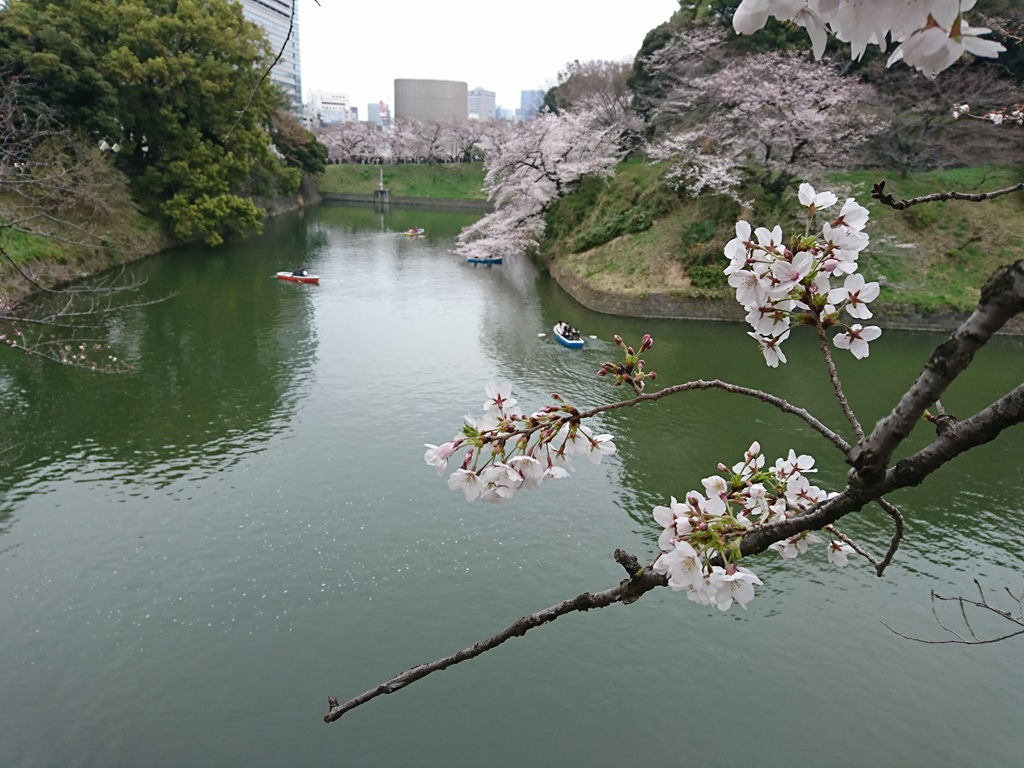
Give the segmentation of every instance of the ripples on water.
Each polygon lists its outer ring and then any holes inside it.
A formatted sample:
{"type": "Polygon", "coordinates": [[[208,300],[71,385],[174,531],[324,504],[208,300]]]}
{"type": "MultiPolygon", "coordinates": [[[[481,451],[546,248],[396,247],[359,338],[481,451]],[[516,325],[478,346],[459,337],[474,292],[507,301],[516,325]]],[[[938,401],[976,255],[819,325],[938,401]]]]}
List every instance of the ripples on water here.
{"type": "MultiPolygon", "coordinates": [[[[599,468],[582,461],[575,478],[499,507],[466,504],[422,463],[422,444],[449,440],[465,415],[481,413],[486,382],[510,380],[524,408],[543,406],[555,390],[582,409],[626,395],[593,374],[617,353],[613,333],[636,345],[645,331],[656,337],[648,362],[662,383],[721,377],[789,396],[841,427],[827,381],[814,363],[814,340],[790,339],[790,366],[768,371],[738,326],[612,318],[584,310],[524,260],[489,269],[469,267],[451,253],[452,237],[470,217],[412,211],[325,207],[304,217],[268,221],[267,236],[212,253],[198,248],[140,264],[154,293],[177,289],[177,299],[139,311],[116,333],[140,357],[135,374],[118,379],[20,363],[0,370],[0,406],[15,446],[0,486],[0,638],[10,663],[0,666],[0,688],[11,705],[0,720],[0,761],[16,765],[305,765],[345,758],[367,765],[594,765],[686,759],[710,765],[729,759],[766,765],[860,765],[890,756],[897,765],[1011,764],[1019,749],[1004,713],[1020,708],[1021,678],[1010,651],[927,649],[893,639],[879,619],[922,636],[935,630],[926,599],[930,589],[965,591],[975,576],[996,587],[1019,580],[1021,481],[1010,458],[1024,447],[1018,435],[985,447],[899,499],[909,524],[903,550],[883,581],[858,564],[839,573],[819,553],[789,564],[767,555],[753,566],[765,581],[761,600],[725,616],[670,594],[653,594],[637,604],[561,620],[482,659],[369,705],[327,730],[319,721],[324,695],[355,695],[403,669],[469,645],[522,615],[586,590],[610,587],[624,576],[610,554],[618,546],[652,557],[658,532],[650,509],[699,485],[720,461],[732,465],[755,438],[771,460],[792,448],[819,456],[821,486],[841,486],[846,469],[809,429],[756,403],[707,391],[601,417],[598,427],[614,434],[620,452],[599,468]],[[550,328],[562,318],[597,338],[578,351],[557,345],[550,328]],[[299,262],[322,276],[319,289],[281,283],[270,276],[299,262]],[[54,740],[37,723],[52,722],[55,692],[77,698],[54,740]],[[796,712],[812,739],[779,738],[778,720],[796,712]],[[426,225],[428,237],[407,239],[399,232],[426,225]]],[[[934,339],[895,333],[860,367],[839,361],[854,403],[870,425],[914,376],[934,339]]],[[[948,407],[966,413],[1024,376],[1016,342],[997,343],[994,372],[949,395],[948,407]]],[[[880,511],[849,522],[849,531],[875,551],[884,551],[891,528],[880,511]]]]}

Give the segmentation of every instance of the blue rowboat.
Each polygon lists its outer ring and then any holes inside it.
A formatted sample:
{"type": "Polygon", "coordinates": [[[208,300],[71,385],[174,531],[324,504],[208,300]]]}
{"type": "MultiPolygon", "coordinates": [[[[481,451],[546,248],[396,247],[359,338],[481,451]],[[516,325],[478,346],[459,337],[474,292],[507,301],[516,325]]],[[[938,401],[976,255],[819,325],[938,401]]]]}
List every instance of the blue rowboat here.
{"type": "Polygon", "coordinates": [[[572,327],[565,323],[559,322],[553,328],[554,335],[557,340],[566,347],[575,348],[582,348],[584,345],[584,339],[572,327]]]}

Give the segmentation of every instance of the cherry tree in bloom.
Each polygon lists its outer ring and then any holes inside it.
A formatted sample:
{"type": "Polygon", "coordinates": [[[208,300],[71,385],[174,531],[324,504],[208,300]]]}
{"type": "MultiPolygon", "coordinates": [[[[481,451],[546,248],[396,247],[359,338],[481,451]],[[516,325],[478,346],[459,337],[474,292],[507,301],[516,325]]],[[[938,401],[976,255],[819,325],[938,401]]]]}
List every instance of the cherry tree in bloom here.
{"type": "Polygon", "coordinates": [[[328,148],[328,157],[332,162],[355,163],[371,161],[381,157],[383,153],[383,138],[380,129],[371,123],[354,121],[348,121],[319,128],[316,133],[317,140],[328,148]]]}
{"type": "Polygon", "coordinates": [[[888,38],[899,43],[888,59],[888,66],[901,60],[931,78],[960,59],[964,53],[993,58],[1006,49],[1000,44],[982,37],[991,31],[984,27],[970,27],[962,14],[974,8],[976,0],[800,0],[742,0],[733,17],[733,27],[738,34],[750,34],[762,28],[770,16],[791,21],[807,30],[818,58],[822,57],[829,33],[850,44],[853,59],[861,59],[868,45],[885,46],[888,38]]]}
{"type": "Polygon", "coordinates": [[[598,116],[590,110],[576,112],[546,113],[519,125],[499,144],[487,154],[485,188],[495,207],[494,211],[462,231],[457,242],[457,252],[468,257],[515,256],[536,245],[544,230],[543,215],[557,199],[574,190],[580,181],[587,175],[611,175],[623,153],[616,143],[621,131],[614,127],[601,127],[598,116]]]}
{"type": "Polygon", "coordinates": [[[886,127],[866,106],[877,100],[873,88],[850,76],[843,77],[831,63],[812,63],[798,55],[767,53],[732,59],[712,74],[697,74],[689,67],[664,72],[676,82],[652,120],[662,126],[661,135],[648,152],[651,159],[671,162],[667,178],[693,197],[707,191],[723,193],[738,199],[739,185],[751,175],[763,185],[780,191],[788,187],[796,173],[857,162],[857,149],[872,135],[886,127]]]}

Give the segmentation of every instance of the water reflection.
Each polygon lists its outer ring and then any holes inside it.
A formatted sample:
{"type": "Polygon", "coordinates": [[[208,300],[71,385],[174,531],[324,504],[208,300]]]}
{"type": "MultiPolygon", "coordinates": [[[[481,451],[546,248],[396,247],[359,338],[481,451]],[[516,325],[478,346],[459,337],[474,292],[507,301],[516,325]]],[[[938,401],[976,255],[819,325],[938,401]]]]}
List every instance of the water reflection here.
{"type": "MultiPolygon", "coordinates": [[[[880,618],[922,637],[932,632],[928,590],[965,590],[976,576],[997,587],[1019,577],[1021,482],[1012,459],[1024,446],[1016,433],[963,459],[899,500],[909,521],[904,549],[884,581],[861,566],[838,572],[819,556],[785,564],[769,555],[755,564],[766,585],[748,611],[722,615],[664,590],[632,605],[561,620],[480,660],[370,705],[328,730],[319,720],[325,694],[353,695],[416,663],[465,647],[526,613],[623,578],[610,555],[615,546],[651,556],[657,532],[649,508],[696,486],[721,461],[732,463],[754,438],[774,457],[793,447],[820,456],[822,487],[841,485],[846,467],[806,427],[756,402],[707,391],[601,418],[620,448],[613,460],[501,507],[466,504],[422,463],[423,443],[441,441],[482,408],[484,383],[509,379],[524,406],[544,405],[554,389],[582,407],[625,396],[593,373],[616,353],[614,332],[635,343],[645,331],[657,338],[649,362],[665,382],[720,377],[766,389],[805,405],[833,426],[843,424],[809,336],[789,340],[790,366],[769,371],[738,325],[619,319],[584,310],[524,260],[489,269],[472,268],[452,253],[453,236],[466,214],[329,206],[269,222],[266,236],[215,252],[190,248],[138,265],[154,295],[176,288],[177,298],[125,317],[116,334],[138,365],[127,377],[98,377],[18,359],[0,364],[0,413],[14,448],[1,485],[0,642],[12,663],[0,665],[0,688],[11,703],[0,720],[0,750],[11,765],[313,765],[338,759],[371,766],[474,765],[557,765],[663,762],[682,749],[693,762],[718,765],[727,742],[731,760],[774,766],[864,764],[883,754],[904,765],[1011,765],[1019,752],[1004,719],[1020,704],[1021,675],[1012,654],[999,649],[919,649],[886,633],[880,618]],[[723,696],[752,712],[798,711],[815,738],[794,749],[781,745],[773,717],[721,718],[723,696]],[[710,702],[687,710],[655,705],[623,727],[622,701],[646,701],[669,689],[710,702]],[[66,712],[58,740],[37,725],[52,717],[54,690],[78,690],[89,705],[66,712]],[[597,337],[580,350],[562,348],[549,335],[560,318],[597,337]],[[271,275],[300,261],[323,277],[317,288],[280,283],[271,275]],[[399,233],[416,224],[436,235],[410,240],[399,233]],[[266,703],[239,717],[238,700],[266,703]]],[[[840,361],[855,406],[870,426],[918,371],[937,337],[889,333],[862,364],[840,361]]],[[[967,414],[1022,378],[1021,344],[1009,338],[987,350],[978,371],[944,401],[951,412],[967,414]]],[[[876,552],[888,542],[886,517],[869,512],[848,529],[876,552]]]]}
{"type": "Polygon", "coordinates": [[[316,264],[325,242],[316,232],[275,220],[269,227],[282,231],[272,247],[258,238],[211,252],[201,248],[185,249],[134,266],[135,277],[144,281],[143,297],[173,294],[168,300],[134,309],[109,321],[108,332],[114,354],[132,360],[132,372],[119,376],[103,376],[9,355],[0,363],[0,414],[11,435],[27,436],[8,455],[1,489],[16,491],[5,495],[4,510],[53,481],[71,475],[86,483],[101,479],[121,487],[127,496],[165,487],[187,477],[193,481],[229,468],[285,430],[315,368],[318,340],[312,312],[310,287],[286,284],[271,278],[275,272],[301,262],[316,264]]]}

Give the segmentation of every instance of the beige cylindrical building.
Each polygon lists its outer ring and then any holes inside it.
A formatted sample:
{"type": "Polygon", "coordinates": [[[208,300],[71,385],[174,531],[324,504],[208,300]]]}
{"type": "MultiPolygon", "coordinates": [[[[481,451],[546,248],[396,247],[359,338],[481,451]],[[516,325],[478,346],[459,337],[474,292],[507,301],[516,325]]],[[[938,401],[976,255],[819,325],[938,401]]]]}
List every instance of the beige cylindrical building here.
{"type": "Polygon", "coordinates": [[[439,80],[407,79],[395,79],[394,84],[395,106],[395,119],[415,119],[425,122],[438,122],[453,118],[466,119],[468,115],[468,87],[466,82],[439,80]]]}

